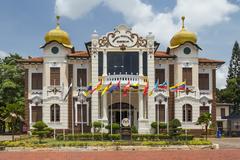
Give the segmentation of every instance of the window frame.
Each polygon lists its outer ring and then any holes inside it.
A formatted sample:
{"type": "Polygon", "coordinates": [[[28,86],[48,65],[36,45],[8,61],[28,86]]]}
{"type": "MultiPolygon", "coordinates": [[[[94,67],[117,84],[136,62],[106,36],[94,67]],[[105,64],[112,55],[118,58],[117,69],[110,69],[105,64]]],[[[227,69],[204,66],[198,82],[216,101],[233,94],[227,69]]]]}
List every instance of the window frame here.
{"type": "Polygon", "coordinates": [[[57,123],[55,122],[60,122],[61,120],[61,110],[60,105],[56,104],[52,104],[50,107],[50,122],[57,123]]]}
{"type": "Polygon", "coordinates": [[[31,89],[34,90],[42,90],[43,88],[43,73],[39,72],[35,72],[31,73],[31,89]],[[33,76],[36,75],[41,75],[39,79],[38,76],[36,77],[33,76]],[[35,84],[37,85],[34,85],[35,84]]]}
{"type": "Polygon", "coordinates": [[[53,86],[60,86],[61,82],[61,68],[59,67],[50,67],[50,85],[53,86]],[[57,73],[56,71],[54,74],[53,70],[56,69],[60,72],[57,73]],[[57,80],[54,76],[56,76],[57,75],[58,74],[57,80]]]}

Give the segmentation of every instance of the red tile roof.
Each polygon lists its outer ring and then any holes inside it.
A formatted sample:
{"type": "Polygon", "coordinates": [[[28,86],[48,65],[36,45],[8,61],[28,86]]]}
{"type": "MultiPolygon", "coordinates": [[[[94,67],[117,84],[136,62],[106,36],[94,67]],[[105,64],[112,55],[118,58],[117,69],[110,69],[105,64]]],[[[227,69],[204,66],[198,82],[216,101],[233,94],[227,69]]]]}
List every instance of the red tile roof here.
{"type": "Polygon", "coordinates": [[[199,58],[199,63],[212,63],[223,64],[226,62],[219,60],[214,60],[206,58],[199,58]]]}
{"type": "MultiPolygon", "coordinates": [[[[76,51],[70,54],[68,54],[68,57],[77,58],[88,58],[90,57],[87,51],[76,51]]],[[[43,57],[30,57],[27,59],[19,60],[20,63],[43,63],[43,57]]],[[[166,53],[168,52],[160,51],[156,51],[154,56],[157,58],[174,58],[177,56],[170,55],[166,53]]],[[[199,58],[199,63],[214,63],[219,64],[221,65],[225,63],[224,61],[218,60],[214,60],[206,58],[199,58]]]]}
{"type": "Polygon", "coordinates": [[[154,55],[156,58],[174,58],[177,56],[170,55],[166,53],[168,52],[162,51],[156,51],[154,55]]]}
{"type": "Polygon", "coordinates": [[[86,58],[90,57],[87,51],[76,51],[70,54],[68,54],[68,57],[77,57],[75,58],[80,57],[85,57],[86,58]]]}
{"type": "Polygon", "coordinates": [[[20,63],[43,63],[43,57],[28,57],[30,58],[26,59],[19,60],[20,63]]]}

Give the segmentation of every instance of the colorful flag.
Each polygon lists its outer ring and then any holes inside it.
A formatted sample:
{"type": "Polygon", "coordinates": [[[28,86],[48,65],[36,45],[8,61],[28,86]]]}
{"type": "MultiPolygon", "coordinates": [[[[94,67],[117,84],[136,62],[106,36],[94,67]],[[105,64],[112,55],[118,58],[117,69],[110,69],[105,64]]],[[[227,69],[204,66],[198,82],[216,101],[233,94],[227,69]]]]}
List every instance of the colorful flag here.
{"type": "Polygon", "coordinates": [[[186,81],[182,82],[180,82],[175,85],[171,87],[170,88],[171,93],[172,92],[176,92],[180,90],[185,90],[186,88],[186,81]]]}
{"type": "Polygon", "coordinates": [[[129,86],[135,89],[138,89],[139,87],[139,83],[135,83],[133,84],[132,84],[129,86]]]}
{"type": "Polygon", "coordinates": [[[118,81],[118,83],[114,85],[111,85],[111,86],[108,91],[110,93],[114,92],[115,91],[120,89],[120,81],[118,81]]]}
{"type": "Polygon", "coordinates": [[[162,83],[158,86],[159,89],[166,90],[167,88],[167,82],[166,81],[162,83]]]}
{"type": "Polygon", "coordinates": [[[147,82],[144,88],[143,95],[146,96],[148,92],[149,87],[148,82],[147,82]]]}
{"type": "Polygon", "coordinates": [[[149,92],[149,96],[152,96],[153,92],[156,92],[158,89],[158,85],[159,81],[157,80],[155,83],[154,88],[149,92]]]}
{"type": "Polygon", "coordinates": [[[127,96],[127,92],[128,92],[131,85],[130,86],[130,82],[129,80],[126,86],[124,86],[123,91],[123,96],[127,96]]]}
{"type": "Polygon", "coordinates": [[[71,83],[68,88],[67,94],[65,95],[64,100],[65,101],[69,93],[72,86],[72,83],[71,83]]]}
{"type": "Polygon", "coordinates": [[[99,91],[101,90],[102,86],[102,81],[101,79],[93,89],[91,92],[91,94],[95,92],[96,90],[99,91]]]}
{"type": "Polygon", "coordinates": [[[182,82],[178,85],[178,90],[186,90],[186,81],[182,82]]]}
{"type": "Polygon", "coordinates": [[[102,96],[108,91],[112,84],[112,82],[110,82],[104,89],[102,92],[101,96],[102,96]]]}

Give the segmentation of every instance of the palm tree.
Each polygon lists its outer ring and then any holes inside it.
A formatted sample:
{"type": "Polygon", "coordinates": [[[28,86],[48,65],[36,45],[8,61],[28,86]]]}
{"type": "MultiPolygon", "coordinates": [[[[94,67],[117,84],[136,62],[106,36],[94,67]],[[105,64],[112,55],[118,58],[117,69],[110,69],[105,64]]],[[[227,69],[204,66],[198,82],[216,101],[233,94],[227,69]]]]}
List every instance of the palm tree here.
{"type": "Polygon", "coordinates": [[[12,134],[12,141],[14,141],[15,130],[16,130],[18,122],[22,122],[24,121],[22,116],[23,114],[22,107],[18,106],[20,105],[16,103],[12,104],[8,104],[4,110],[4,114],[3,112],[4,117],[4,121],[10,126],[12,134]]]}
{"type": "Polygon", "coordinates": [[[211,114],[206,112],[207,113],[204,113],[198,118],[197,125],[204,125],[205,127],[206,139],[207,141],[208,135],[208,128],[210,124],[212,119],[211,114]]]}

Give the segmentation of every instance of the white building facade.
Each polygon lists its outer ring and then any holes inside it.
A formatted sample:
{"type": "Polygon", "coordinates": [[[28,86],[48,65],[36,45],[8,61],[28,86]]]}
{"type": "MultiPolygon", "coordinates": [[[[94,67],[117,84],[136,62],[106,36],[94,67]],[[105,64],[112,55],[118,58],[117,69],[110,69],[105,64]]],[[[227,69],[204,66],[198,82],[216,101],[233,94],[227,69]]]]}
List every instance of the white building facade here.
{"type": "Polygon", "coordinates": [[[25,122],[29,129],[36,121],[41,120],[45,122],[49,127],[59,130],[65,130],[71,132],[91,132],[91,122],[100,121],[106,125],[112,122],[120,124],[123,118],[129,118],[131,126],[135,126],[138,130],[138,133],[151,133],[151,123],[158,121],[165,123],[173,119],[179,119],[183,128],[195,131],[202,129],[202,126],[196,125],[196,121],[201,114],[205,112],[211,113],[213,118],[213,123],[216,123],[216,69],[225,62],[199,57],[201,49],[197,44],[197,38],[195,34],[186,30],[183,24],[181,31],[175,34],[171,40],[168,48],[164,51],[158,51],[159,44],[155,38],[150,32],[145,38],[134,32],[127,25],[118,25],[113,31],[101,36],[94,32],[91,41],[85,43],[86,47],[86,51],[75,51],[68,35],[65,31],[61,30],[58,23],[57,28],[47,33],[45,37],[45,44],[41,47],[43,51],[43,57],[30,57],[21,61],[25,68],[25,122]],[[117,90],[112,93],[107,92],[103,95],[101,95],[102,90],[96,91],[81,99],[79,97],[79,93],[87,90],[90,83],[93,89],[101,80],[103,89],[110,83],[113,85],[120,82],[120,90],[117,90]],[[169,87],[174,85],[185,80],[189,91],[170,92],[169,87]],[[150,97],[149,93],[154,87],[156,80],[160,84],[164,82],[168,83],[168,89],[164,90],[156,90],[150,97]],[[123,89],[128,83],[133,84],[138,84],[138,88],[132,86],[126,96],[123,95],[123,89]],[[144,87],[145,89],[148,83],[148,93],[144,96],[144,87]]]}

